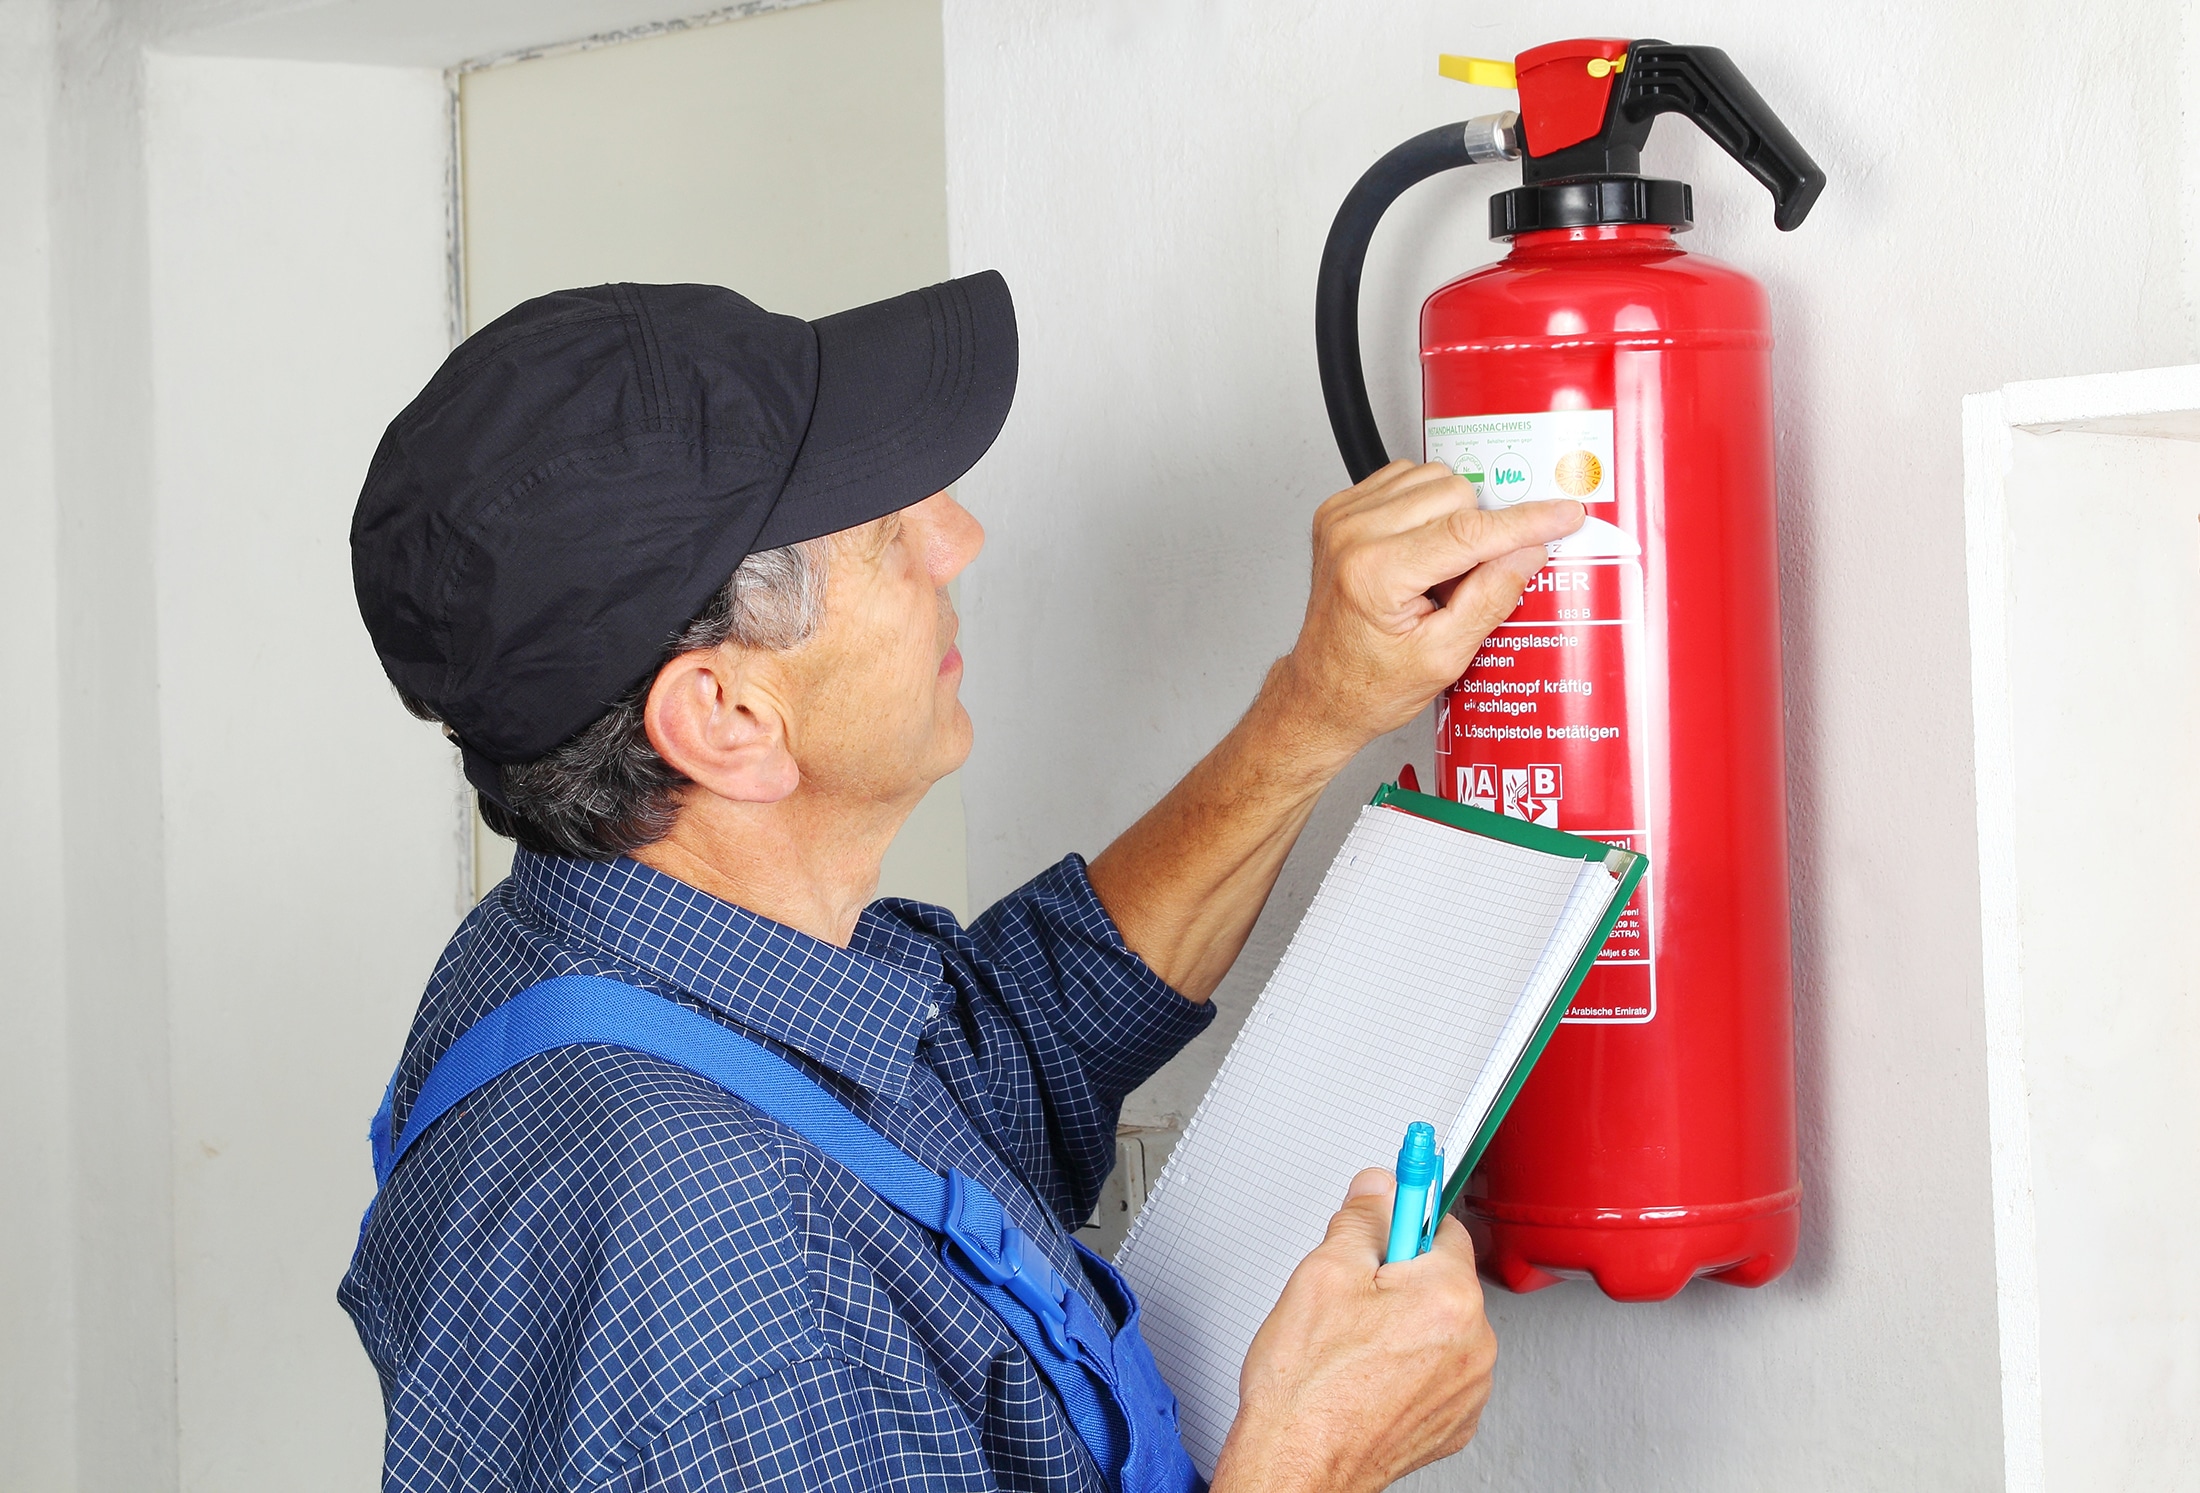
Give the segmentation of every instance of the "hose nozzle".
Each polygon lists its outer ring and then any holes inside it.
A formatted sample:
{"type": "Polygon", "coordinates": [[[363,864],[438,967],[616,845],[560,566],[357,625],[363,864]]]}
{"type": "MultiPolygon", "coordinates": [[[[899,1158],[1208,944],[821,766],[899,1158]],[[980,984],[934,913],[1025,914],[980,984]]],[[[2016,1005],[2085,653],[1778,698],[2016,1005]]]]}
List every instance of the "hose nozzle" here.
{"type": "Polygon", "coordinates": [[[1470,164],[1477,164],[1518,160],[1521,154],[1519,116],[1516,111],[1503,111],[1470,119],[1464,125],[1465,150],[1470,164]]]}

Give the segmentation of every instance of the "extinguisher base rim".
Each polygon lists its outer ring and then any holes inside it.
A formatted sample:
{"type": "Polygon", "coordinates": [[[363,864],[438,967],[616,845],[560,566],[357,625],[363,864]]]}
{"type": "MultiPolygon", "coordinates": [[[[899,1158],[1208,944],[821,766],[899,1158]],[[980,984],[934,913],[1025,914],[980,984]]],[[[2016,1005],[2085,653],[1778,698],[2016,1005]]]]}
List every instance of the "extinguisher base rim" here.
{"type": "Polygon", "coordinates": [[[1745,1200],[1703,1204],[1618,1207],[1500,1203],[1469,1197],[1460,1202],[1464,1211],[1477,1218],[1496,1223],[1542,1228],[1585,1229],[1603,1232],[1633,1228],[1672,1228],[1728,1224],[1773,1216],[1799,1208],[1803,1190],[1799,1184],[1780,1191],[1745,1200]]]}

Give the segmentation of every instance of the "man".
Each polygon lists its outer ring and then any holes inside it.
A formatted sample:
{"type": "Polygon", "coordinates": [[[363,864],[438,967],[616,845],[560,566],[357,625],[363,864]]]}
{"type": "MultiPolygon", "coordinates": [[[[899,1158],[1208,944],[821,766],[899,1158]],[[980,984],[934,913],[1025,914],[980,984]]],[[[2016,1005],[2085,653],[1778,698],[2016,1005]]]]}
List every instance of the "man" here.
{"type": "MultiPolygon", "coordinates": [[[[1070,1241],[1106,1177],[1121,1099],[1197,1032],[1323,785],[1372,737],[1406,722],[1455,677],[1581,508],[1564,502],[1479,513],[1468,485],[1437,467],[1396,465],[1322,505],[1306,623],[1239,725],[1158,805],[1088,866],[1072,855],[962,929],[943,909],[872,899],[883,851],[921,795],[969,751],[949,583],[979,552],[981,527],[943,490],[987,449],[1007,414],[1017,363],[1013,311],[1000,277],[984,273],[805,325],[708,286],[607,286],[530,301],[466,342],[389,429],[362,494],[351,535],[362,613],[400,694],[456,740],[491,825],[521,841],[513,873],[460,926],[434,973],[393,1084],[386,1120],[402,1145],[340,1293],[382,1378],[389,1420],[385,1485],[393,1489],[1104,1488],[1190,1484],[1189,1461],[1140,1448],[1138,1397],[1095,1352],[1136,1343],[1129,1301],[1070,1241]],[[829,1095],[919,1188],[949,1178],[948,1224],[931,1223],[819,1131],[644,1040],[574,1041],[449,1080],[497,1016],[581,988],[616,992],[829,1095]],[[954,1187],[998,1200],[997,1238],[1030,1241],[1030,1268],[1083,1331],[1077,1372],[951,1234],[954,1187]]],[[[1383,1266],[1391,1183],[1361,1173],[1252,1346],[1216,1489],[1373,1489],[1467,1442],[1486,1396],[1494,1351],[1463,1230],[1447,1219],[1432,1255],[1383,1266]]]]}

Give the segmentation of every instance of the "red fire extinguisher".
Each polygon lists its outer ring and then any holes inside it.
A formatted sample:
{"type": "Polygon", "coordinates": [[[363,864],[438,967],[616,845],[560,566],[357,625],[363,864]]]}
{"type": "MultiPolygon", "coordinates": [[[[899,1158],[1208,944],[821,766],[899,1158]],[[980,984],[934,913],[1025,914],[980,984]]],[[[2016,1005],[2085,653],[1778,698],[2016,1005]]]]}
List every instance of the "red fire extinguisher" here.
{"type": "Polygon", "coordinates": [[[1411,184],[1458,165],[1518,158],[1524,183],[1491,199],[1491,236],[1513,243],[1508,256],[1436,290],[1421,311],[1425,456],[1469,478],[1486,508],[1549,497],[1575,497],[1588,512],[1438,706],[1437,774],[1443,796],[1646,851],[1652,867],[1466,1189],[1462,1204],[1485,1271],[1516,1292],[1587,1276],[1616,1300],[1664,1300],[1698,1275],[1753,1287],[1779,1276],[1796,1254],[1801,1193],[1796,1152],[1768,298],[1750,276],[1675,245],[1693,218],[1689,186],[1639,175],[1639,152],[1658,113],[1687,115],[1772,192],[1781,230],[1801,223],[1826,179],[1721,50],[1645,41],[1582,39],[1536,47],[1505,64],[1447,58],[1446,74],[1518,87],[1521,109],[1426,133],[1390,152],[1361,179],[1340,209],[1322,260],[1317,346],[1330,419],[1354,481],[1386,464],[1360,370],[1356,305],[1366,245],[1383,211],[1411,184]]]}

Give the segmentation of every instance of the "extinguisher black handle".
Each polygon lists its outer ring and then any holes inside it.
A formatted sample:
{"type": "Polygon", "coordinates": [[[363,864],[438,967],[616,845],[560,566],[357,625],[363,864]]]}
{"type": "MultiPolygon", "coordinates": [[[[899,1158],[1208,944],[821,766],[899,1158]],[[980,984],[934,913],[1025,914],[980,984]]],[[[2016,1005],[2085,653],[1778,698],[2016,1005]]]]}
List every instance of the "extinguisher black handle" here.
{"type": "Polygon", "coordinates": [[[1359,299],[1365,258],[1374,230],[1389,206],[1410,187],[1436,174],[1483,159],[1504,159],[1503,154],[1485,154],[1469,147],[1473,122],[1461,122],[1425,132],[1392,149],[1364,173],[1342,202],[1325,243],[1318,276],[1315,326],[1317,359],[1328,416],[1341,454],[1352,480],[1357,483],[1389,462],[1368,398],[1359,337],[1359,299]]]}
{"type": "Polygon", "coordinates": [[[1721,48],[1679,45],[1644,39],[1632,44],[1624,71],[1618,111],[1631,121],[1642,124],[1658,113],[1673,112],[1689,118],[1773,193],[1776,228],[1790,231],[1801,224],[1825,186],[1827,177],[1721,48]]]}

